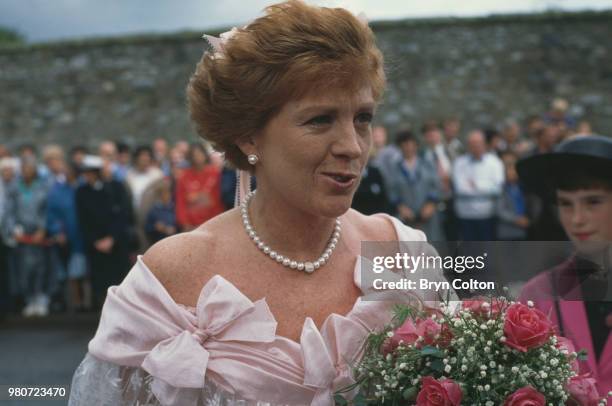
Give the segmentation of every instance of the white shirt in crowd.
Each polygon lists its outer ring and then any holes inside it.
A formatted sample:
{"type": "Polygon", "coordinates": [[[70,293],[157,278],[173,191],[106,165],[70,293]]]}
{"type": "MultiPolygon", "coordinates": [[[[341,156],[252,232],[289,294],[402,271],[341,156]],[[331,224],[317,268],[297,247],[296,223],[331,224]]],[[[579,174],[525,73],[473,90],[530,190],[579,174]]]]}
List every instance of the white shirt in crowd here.
{"type": "Polygon", "coordinates": [[[462,155],[455,160],[453,168],[452,175],[455,197],[454,203],[457,216],[461,219],[487,219],[495,216],[496,202],[502,191],[505,176],[503,162],[495,155],[487,152],[478,160],[469,154],[462,155]]]}
{"type": "Polygon", "coordinates": [[[425,159],[427,159],[438,166],[445,174],[449,174],[451,170],[451,161],[447,154],[444,148],[444,144],[438,144],[432,149],[428,149],[425,153],[425,159]]]}
{"type": "Polygon", "coordinates": [[[141,199],[147,187],[157,180],[163,177],[163,173],[158,167],[150,167],[146,172],[140,172],[130,168],[126,177],[126,181],[132,193],[134,208],[140,208],[141,199]]]}

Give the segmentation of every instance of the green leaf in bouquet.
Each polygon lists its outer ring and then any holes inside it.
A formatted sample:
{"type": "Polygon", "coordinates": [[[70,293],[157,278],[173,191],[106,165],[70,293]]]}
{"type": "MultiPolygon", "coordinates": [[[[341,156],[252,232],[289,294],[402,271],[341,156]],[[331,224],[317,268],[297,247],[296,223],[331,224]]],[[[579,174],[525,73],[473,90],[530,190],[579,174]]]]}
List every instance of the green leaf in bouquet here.
{"type": "Polygon", "coordinates": [[[586,350],[583,349],[578,352],[577,353],[577,359],[581,361],[587,361],[588,357],[588,354],[586,350]]]}
{"type": "Polygon", "coordinates": [[[436,359],[432,361],[431,360],[430,368],[435,371],[440,372],[442,372],[444,368],[444,364],[442,360],[440,359],[436,359]]]}
{"type": "Polygon", "coordinates": [[[430,356],[438,358],[442,358],[444,357],[444,353],[439,349],[435,347],[430,346],[426,346],[421,349],[421,356],[430,356]]]}
{"type": "Polygon", "coordinates": [[[362,394],[357,394],[353,399],[353,403],[351,403],[355,406],[367,406],[369,402],[368,401],[362,394]]]}
{"type": "Polygon", "coordinates": [[[337,394],[334,397],[335,406],[336,405],[348,405],[348,401],[341,395],[337,394]]]}
{"type": "Polygon", "coordinates": [[[377,334],[370,334],[365,341],[364,346],[365,346],[364,351],[365,354],[372,354],[370,353],[378,354],[381,347],[385,341],[386,337],[386,331],[383,331],[383,333],[377,334]]]}
{"type": "Polygon", "coordinates": [[[405,305],[400,304],[394,306],[393,311],[393,319],[392,321],[394,325],[399,326],[403,324],[405,320],[409,317],[413,319],[418,316],[418,311],[416,308],[405,305]]]}
{"type": "Polygon", "coordinates": [[[410,387],[406,389],[405,389],[402,394],[403,399],[408,400],[415,400],[417,396],[418,392],[418,388],[416,387],[410,387]]]}

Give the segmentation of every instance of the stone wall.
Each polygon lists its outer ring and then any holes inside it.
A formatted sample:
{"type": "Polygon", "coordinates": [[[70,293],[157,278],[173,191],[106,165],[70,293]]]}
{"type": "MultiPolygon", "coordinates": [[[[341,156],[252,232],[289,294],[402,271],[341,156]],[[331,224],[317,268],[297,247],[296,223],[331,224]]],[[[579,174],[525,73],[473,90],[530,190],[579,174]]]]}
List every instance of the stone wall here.
{"type": "MultiPolygon", "coordinates": [[[[451,115],[462,117],[464,127],[496,125],[508,117],[522,119],[529,115],[543,112],[553,97],[562,96],[570,100],[573,114],[591,121],[595,131],[612,135],[612,12],[600,13],[572,13],[466,19],[413,20],[372,23],[386,58],[390,86],[377,119],[393,131],[406,125],[417,127],[428,118],[438,119],[451,115]]],[[[59,43],[0,49],[0,141],[14,145],[24,142],[93,145],[102,138],[122,139],[130,143],[147,142],[157,136],[195,140],[195,134],[188,119],[185,101],[185,86],[204,48],[200,32],[159,36],[132,37],[59,43]]]]}

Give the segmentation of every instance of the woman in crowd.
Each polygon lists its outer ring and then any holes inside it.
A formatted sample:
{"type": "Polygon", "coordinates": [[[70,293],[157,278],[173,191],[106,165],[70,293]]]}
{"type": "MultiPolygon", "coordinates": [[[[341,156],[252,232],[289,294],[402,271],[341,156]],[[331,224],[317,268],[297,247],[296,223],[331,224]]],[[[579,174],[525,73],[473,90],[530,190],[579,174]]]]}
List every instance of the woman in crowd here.
{"type": "Polygon", "coordinates": [[[46,284],[45,250],[47,189],[47,183],[39,177],[37,164],[34,158],[23,158],[21,164],[21,177],[15,181],[8,193],[4,225],[4,232],[16,245],[14,254],[16,262],[15,275],[19,288],[19,292],[24,298],[26,305],[23,311],[23,316],[44,316],[48,315],[49,297],[46,284]]]}
{"type": "Polygon", "coordinates": [[[140,146],[134,151],[133,158],[134,166],[127,171],[126,182],[130,189],[133,201],[133,207],[137,209],[139,208],[143,194],[150,185],[164,176],[162,171],[154,164],[152,149],[148,146],[140,146]]]}
{"type": "Polygon", "coordinates": [[[202,144],[193,144],[189,146],[188,159],[190,167],[183,172],[177,182],[175,194],[176,204],[176,215],[178,223],[183,231],[188,231],[192,230],[202,223],[223,212],[224,208],[221,198],[221,169],[209,163],[209,155],[202,144]]]}
{"type": "Polygon", "coordinates": [[[600,136],[584,136],[563,142],[553,153],[531,157],[519,162],[517,169],[521,178],[528,186],[552,193],[557,203],[560,222],[574,247],[575,254],[559,265],[534,277],[523,288],[521,301],[532,300],[538,308],[551,317],[561,335],[570,339],[578,350],[587,349],[587,360],[579,362],[581,373],[590,372],[597,381],[599,393],[604,394],[612,389],[612,282],[612,139],[600,136]]]}
{"type": "Polygon", "coordinates": [[[105,163],[99,156],[86,156],[83,162],[82,170],[84,181],[77,189],[75,193],[75,201],[77,213],[77,220],[81,227],[85,243],[85,247],[90,268],[94,304],[94,308],[98,309],[104,300],[109,286],[117,284],[121,282],[129,268],[129,247],[134,224],[132,207],[130,197],[123,183],[112,179],[103,180],[102,173],[105,163]]]}
{"type": "Polygon", "coordinates": [[[401,131],[396,138],[396,143],[402,152],[402,159],[395,164],[389,180],[393,205],[397,208],[398,216],[404,223],[424,231],[429,240],[436,241],[443,241],[444,237],[441,219],[437,207],[442,195],[442,188],[436,167],[428,161],[418,156],[418,143],[411,131],[401,131]]]}
{"type": "Polygon", "coordinates": [[[85,251],[85,245],[77,216],[77,211],[75,195],[78,184],[78,168],[71,166],[65,169],[65,182],[55,182],[49,191],[47,210],[47,232],[49,237],[55,245],[55,249],[61,253],[58,257],[62,260],[61,266],[65,271],[69,285],[70,303],[74,310],[79,311],[85,310],[85,298],[88,286],[84,281],[87,274],[87,263],[85,251]]]}
{"type": "MultiPolygon", "coordinates": [[[[245,404],[294,404],[333,405],[332,393],[351,383],[350,369],[368,332],[390,321],[389,302],[361,301],[359,260],[361,241],[423,240],[425,235],[386,215],[366,216],[349,209],[371,146],[371,122],[385,82],[381,55],[369,26],[345,10],[313,7],[295,0],[267,8],[267,13],[244,28],[222,35],[222,41],[214,41],[215,51],[204,54],[188,87],[191,115],[199,132],[236,167],[257,175],[257,193],[242,194],[242,205],[210,220],[190,232],[167,238],[152,247],[138,262],[121,285],[110,289],[97,334],[89,345],[90,352],[76,372],[72,384],[71,404],[245,404]]],[[[243,175],[241,185],[249,181],[243,175]]]]}

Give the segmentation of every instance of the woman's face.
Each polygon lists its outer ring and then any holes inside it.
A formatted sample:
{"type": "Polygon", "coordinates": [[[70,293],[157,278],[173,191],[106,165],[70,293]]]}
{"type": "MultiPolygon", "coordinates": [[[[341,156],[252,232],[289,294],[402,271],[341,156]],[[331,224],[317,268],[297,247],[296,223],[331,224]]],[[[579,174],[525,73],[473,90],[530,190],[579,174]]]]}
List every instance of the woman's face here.
{"type": "Polygon", "coordinates": [[[409,140],[404,142],[399,146],[405,159],[411,159],[417,155],[418,150],[418,146],[416,142],[412,140],[409,140]]]}
{"type": "Polygon", "coordinates": [[[312,93],[298,100],[287,102],[276,116],[270,120],[261,133],[242,150],[247,153],[257,153],[260,162],[256,165],[256,177],[261,189],[290,205],[310,214],[327,217],[338,217],[349,209],[371,146],[371,124],[375,108],[375,102],[370,87],[365,87],[357,92],[352,92],[325,90],[312,93]]]}
{"type": "Polygon", "coordinates": [[[136,165],[139,169],[144,170],[148,169],[151,166],[152,162],[152,156],[146,151],[144,151],[137,155],[136,161],[136,165]]]}
{"type": "Polygon", "coordinates": [[[569,191],[557,190],[557,201],[559,209],[560,220],[564,229],[571,241],[578,245],[588,245],[588,242],[593,242],[612,241],[612,191],[609,190],[603,189],[588,189],[573,191],[569,191]]]}
{"type": "Polygon", "coordinates": [[[21,170],[21,174],[24,181],[29,182],[30,182],[36,177],[37,173],[37,169],[36,165],[32,164],[23,164],[21,170]]]}
{"type": "Polygon", "coordinates": [[[207,162],[207,157],[205,153],[199,148],[193,148],[192,152],[191,153],[192,162],[194,166],[201,166],[206,164],[207,162]]]}

